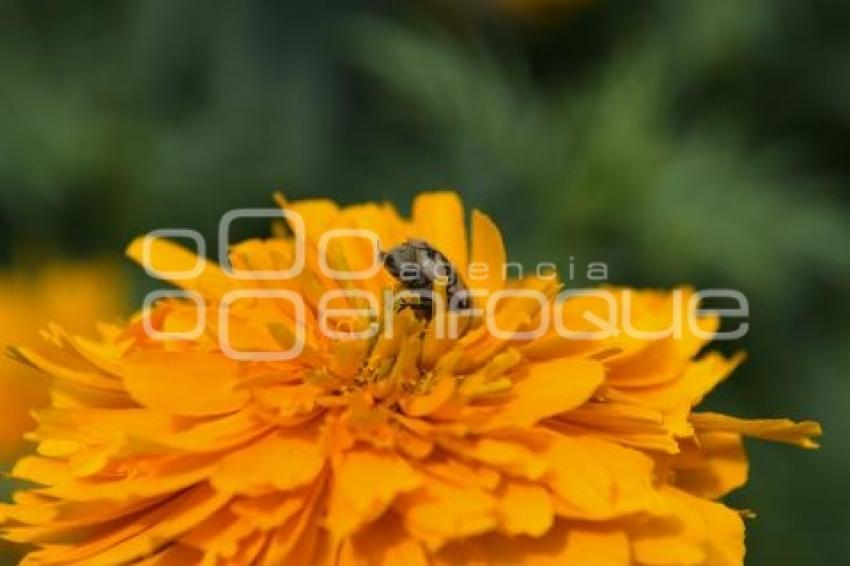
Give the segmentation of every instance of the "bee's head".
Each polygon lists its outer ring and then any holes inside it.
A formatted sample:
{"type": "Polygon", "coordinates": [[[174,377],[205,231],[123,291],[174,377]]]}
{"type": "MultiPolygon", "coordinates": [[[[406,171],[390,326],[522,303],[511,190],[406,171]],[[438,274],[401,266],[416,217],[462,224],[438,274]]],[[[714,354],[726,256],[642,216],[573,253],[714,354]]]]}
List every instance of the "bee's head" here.
{"type": "Polygon", "coordinates": [[[399,270],[396,260],[392,253],[382,252],[384,251],[379,251],[379,260],[388,271],[395,277],[397,277],[399,270]]]}
{"type": "Polygon", "coordinates": [[[390,274],[397,279],[402,279],[403,275],[408,273],[413,269],[417,268],[417,256],[416,249],[408,244],[402,244],[393,248],[386,252],[379,252],[379,259],[390,274]]]}

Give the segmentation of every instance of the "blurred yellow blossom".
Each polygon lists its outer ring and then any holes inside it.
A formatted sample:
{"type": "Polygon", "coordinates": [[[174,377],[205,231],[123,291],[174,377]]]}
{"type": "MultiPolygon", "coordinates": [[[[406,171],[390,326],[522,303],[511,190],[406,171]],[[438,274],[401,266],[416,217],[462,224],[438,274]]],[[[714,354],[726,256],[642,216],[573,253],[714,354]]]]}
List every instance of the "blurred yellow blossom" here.
{"type": "Polygon", "coordinates": [[[119,266],[100,261],[55,263],[36,270],[25,269],[9,270],[0,274],[0,347],[4,352],[0,359],[0,461],[6,462],[23,448],[22,435],[35,425],[28,412],[47,403],[47,379],[44,374],[5,355],[6,346],[28,344],[39,340],[39,333],[53,322],[75,333],[90,333],[94,328],[94,321],[114,319],[121,314],[125,300],[126,287],[119,266]]]}

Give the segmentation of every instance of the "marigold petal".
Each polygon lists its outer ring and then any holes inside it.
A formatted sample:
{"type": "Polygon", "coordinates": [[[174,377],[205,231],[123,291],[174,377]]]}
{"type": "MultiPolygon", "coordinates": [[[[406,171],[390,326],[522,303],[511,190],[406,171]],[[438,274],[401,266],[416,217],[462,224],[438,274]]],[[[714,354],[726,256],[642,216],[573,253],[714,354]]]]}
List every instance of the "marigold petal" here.
{"type": "Polygon", "coordinates": [[[129,394],[139,403],[147,407],[174,415],[195,416],[213,415],[231,412],[240,409],[249,398],[249,392],[237,390],[237,371],[235,362],[224,357],[197,352],[162,352],[150,351],[135,354],[127,359],[121,376],[129,394]],[[204,391],[201,396],[197,391],[204,391]]]}
{"type": "Polygon", "coordinates": [[[398,522],[398,517],[388,513],[385,517],[349,539],[348,548],[342,552],[348,554],[352,565],[389,566],[428,566],[429,561],[425,551],[417,540],[405,532],[398,522]]]}
{"type": "Polygon", "coordinates": [[[306,506],[309,501],[310,493],[309,488],[283,492],[276,491],[256,496],[242,496],[235,499],[231,505],[231,510],[234,514],[249,520],[256,528],[264,530],[271,530],[284,524],[306,506]]]}
{"type": "Polygon", "coordinates": [[[317,427],[298,429],[282,429],[229,454],[218,463],[211,477],[212,484],[219,490],[230,493],[250,494],[261,488],[273,488],[284,491],[302,487],[313,482],[325,466],[326,456],[319,441],[317,427]]]}
{"type": "Polygon", "coordinates": [[[175,454],[146,457],[142,462],[121,462],[122,473],[117,476],[107,476],[108,482],[101,477],[78,478],[73,467],[66,461],[30,456],[19,460],[12,472],[13,476],[47,486],[41,489],[42,494],[71,501],[99,501],[106,499],[131,500],[135,498],[153,497],[165,494],[178,492],[209,477],[216,461],[217,455],[201,454],[175,454]]]}
{"type": "Polygon", "coordinates": [[[631,532],[632,551],[636,562],[650,566],[682,566],[703,564],[707,557],[707,527],[704,517],[683,497],[681,492],[672,488],[663,488],[662,493],[667,504],[668,515],[645,521],[631,532]]]}
{"type": "Polygon", "coordinates": [[[300,215],[306,231],[306,236],[313,244],[317,244],[322,234],[332,227],[338,217],[340,210],[337,204],[331,200],[322,198],[316,199],[308,199],[291,202],[287,202],[282,196],[276,194],[279,206],[300,215]]]}
{"type": "Polygon", "coordinates": [[[165,275],[172,273],[191,273],[199,263],[202,267],[198,277],[190,278],[165,278],[176,285],[185,289],[200,292],[204,297],[219,298],[235,288],[235,280],[229,277],[214,263],[193,253],[170,241],[159,238],[150,238],[146,236],[137,238],[130,243],[125,252],[128,257],[146,268],[165,275]],[[145,266],[145,240],[148,240],[150,265],[145,266]]]}
{"type": "Polygon", "coordinates": [[[418,417],[426,416],[433,413],[439,409],[450,400],[455,391],[456,387],[455,379],[452,377],[445,377],[436,381],[431,390],[425,394],[415,395],[404,398],[401,402],[402,407],[409,416],[418,417]]]}
{"type": "Polygon", "coordinates": [[[340,539],[354,532],[366,524],[378,518],[393,502],[399,495],[417,489],[422,483],[422,477],[401,458],[392,453],[367,450],[355,450],[341,455],[334,463],[334,478],[325,523],[332,533],[340,539]]]}
{"type": "Polygon", "coordinates": [[[698,432],[694,443],[686,443],[680,455],[673,459],[672,465],[675,469],[675,484],[683,490],[708,499],[717,499],[724,496],[733,490],[745,484],[748,476],[749,466],[747,457],[740,434],[731,432],[715,431],[698,432]]]}
{"type": "Polygon", "coordinates": [[[178,538],[181,543],[203,552],[205,562],[214,563],[219,559],[233,559],[239,549],[240,542],[255,532],[255,525],[251,519],[235,515],[226,508],[219,511],[178,538]]]}
{"type": "Polygon", "coordinates": [[[524,565],[533,566],[562,566],[566,565],[595,566],[627,566],[631,564],[629,544],[624,532],[614,527],[609,528],[559,521],[556,525],[541,537],[518,536],[510,537],[497,534],[489,534],[447,544],[434,558],[434,565],[439,566],[471,565],[506,566],[524,565]]]}
{"type": "Polygon", "coordinates": [[[796,422],[788,419],[742,419],[716,413],[693,413],[690,418],[694,426],[703,431],[721,431],[736,432],[749,436],[757,438],[796,445],[802,448],[814,449],[820,446],[812,439],[821,435],[822,431],[820,426],[817,422],[811,421],[796,422]]]}
{"type": "Polygon", "coordinates": [[[601,526],[581,525],[580,527],[568,528],[566,550],[562,564],[580,564],[590,566],[623,566],[632,564],[629,542],[625,532],[618,530],[616,526],[601,526]]]}
{"type": "Polygon", "coordinates": [[[655,408],[645,406],[632,400],[611,398],[611,390],[607,390],[605,399],[598,402],[591,401],[559,417],[550,423],[553,428],[579,429],[594,433],[610,441],[637,448],[674,454],[680,452],[679,443],[665,423],[665,415],[655,408]]]}
{"type": "Polygon", "coordinates": [[[416,235],[423,239],[446,256],[463,274],[467,270],[467,243],[463,204],[455,192],[440,192],[424,193],[417,196],[413,204],[413,222],[416,235]]]}
{"type": "Polygon", "coordinates": [[[547,490],[538,485],[514,481],[507,481],[499,494],[500,504],[499,510],[502,522],[502,527],[507,534],[514,535],[526,534],[535,537],[541,536],[549,530],[553,524],[555,515],[553,503],[547,490]]]}
{"type": "Polygon", "coordinates": [[[745,530],[741,514],[719,503],[683,493],[679,495],[702,516],[707,526],[707,551],[706,566],[740,566],[744,564],[745,548],[744,542],[745,536],[745,530]]]}
{"type": "Polygon", "coordinates": [[[603,520],[640,512],[656,512],[658,503],[657,493],[653,485],[653,461],[641,452],[603,440],[591,435],[551,434],[551,442],[544,455],[552,470],[543,480],[556,496],[556,509],[559,515],[579,519],[603,520]]]}
{"type": "Polygon", "coordinates": [[[460,457],[476,460],[487,465],[510,475],[531,480],[539,480],[549,469],[549,464],[544,456],[525,444],[508,439],[484,437],[476,440],[466,441],[442,438],[439,444],[444,448],[452,451],[460,457]]]}
{"type": "Polygon", "coordinates": [[[510,399],[501,406],[497,408],[492,418],[487,421],[484,428],[488,430],[513,426],[530,426],[543,419],[574,409],[587,401],[604,382],[604,367],[597,361],[565,358],[533,364],[529,367],[526,375],[514,384],[510,399]]]}
{"type": "Polygon", "coordinates": [[[487,322],[468,332],[457,341],[457,346],[463,349],[463,357],[457,361],[458,370],[465,372],[479,368],[500,352],[512,345],[520,345],[522,341],[515,337],[524,330],[533,331],[541,325],[540,312],[549,305],[548,301],[558,292],[560,285],[557,280],[550,277],[528,277],[511,283],[512,287],[518,293],[505,296],[492,303],[493,311],[492,316],[487,322]]]}
{"type": "Polygon", "coordinates": [[[628,391],[632,398],[638,399],[647,405],[664,410],[673,410],[683,403],[687,403],[691,406],[695,406],[700,403],[705,396],[721,382],[728,377],[731,373],[744,359],[744,354],[739,354],[729,359],[716,352],[710,352],[698,360],[692,362],[685,367],[680,376],[673,381],[662,386],[628,391]]]}
{"type": "Polygon", "coordinates": [[[177,544],[173,544],[167,546],[150,557],[135,563],[138,566],[182,566],[199,563],[203,558],[203,554],[196,549],[188,546],[177,544]]]}
{"type": "Polygon", "coordinates": [[[498,500],[490,494],[467,486],[462,488],[433,478],[428,478],[420,489],[399,497],[394,507],[402,515],[405,528],[433,551],[443,545],[446,541],[456,538],[462,538],[486,532],[495,529],[499,522],[498,500]]]}
{"type": "Polygon", "coordinates": [[[136,559],[148,556],[165,541],[172,540],[206,519],[228,502],[230,496],[216,492],[204,484],[200,484],[160,506],[127,521],[119,522],[117,527],[101,532],[95,531],[90,539],[68,545],[62,544],[45,546],[30,555],[30,559],[47,563],[76,564],[118,564],[131,562],[136,559]]]}
{"type": "MultiPolygon", "coordinates": [[[[274,530],[265,546],[263,541],[259,541],[260,546],[256,553],[262,552],[262,560],[258,563],[273,566],[283,564],[314,564],[317,552],[320,548],[321,530],[319,519],[321,504],[325,499],[324,490],[326,483],[324,479],[319,479],[310,489],[308,501],[303,510],[285,524],[274,530]]],[[[254,559],[243,560],[236,563],[255,563],[254,559]]]]}
{"type": "Polygon", "coordinates": [[[64,351],[54,348],[17,347],[10,349],[10,353],[19,360],[51,375],[56,378],[81,387],[103,390],[118,395],[122,395],[120,380],[104,374],[85,362],[79,357],[64,351]]]}
{"type": "Polygon", "coordinates": [[[22,492],[15,495],[15,505],[3,505],[4,519],[15,521],[15,525],[4,529],[4,537],[11,541],[25,543],[72,539],[99,524],[106,524],[146,509],[152,509],[165,501],[166,497],[145,498],[134,500],[109,500],[78,502],[49,498],[33,493],[22,492]]]}
{"type": "Polygon", "coordinates": [[[469,289],[482,291],[487,294],[478,300],[479,307],[483,307],[489,295],[503,288],[505,283],[505,268],[507,257],[501,234],[498,228],[488,216],[477,210],[472,210],[471,267],[467,282],[469,289]],[[476,277],[472,267],[475,263],[479,266],[486,266],[486,272],[476,277]]]}

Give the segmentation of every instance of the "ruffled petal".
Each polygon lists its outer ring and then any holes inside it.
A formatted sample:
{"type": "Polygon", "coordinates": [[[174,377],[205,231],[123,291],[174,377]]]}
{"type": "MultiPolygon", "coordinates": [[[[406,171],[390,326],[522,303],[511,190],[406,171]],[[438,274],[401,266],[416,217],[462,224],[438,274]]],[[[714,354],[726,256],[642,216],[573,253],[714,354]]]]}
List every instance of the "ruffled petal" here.
{"type": "Polygon", "coordinates": [[[220,355],[198,352],[163,352],[149,351],[137,353],[126,359],[121,376],[130,396],[140,404],[152,409],[175,415],[192,416],[218,415],[235,411],[243,407],[249,398],[249,392],[238,389],[237,367],[234,361],[220,355]]]}
{"type": "Polygon", "coordinates": [[[467,257],[467,247],[466,230],[463,205],[458,195],[453,192],[434,192],[419,194],[414,201],[412,214],[414,229],[417,237],[423,239],[436,249],[444,254],[462,273],[466,272],[468,262],[467,257]]]}
{"type": "MultiPolygon", "coordinates": [[[[205,297],[218,299],[235,288],[235,281],[222,271],[219,266],[204,258],[200,258],[195,254],[170,241],[159,238],[149,238],[149,264],[146,268],[165,275],[172,273],[190,274],[200,264],[200,273],[197,277],[191,278],[166,279],[170,281],[181,288],[198,292],[205,297]]],[[[128,257],[143,266],[145,259],[145,242],[147,237],[139,237],[132,241],[125,252],[128,257]]]]}
{"type": "Polygon", "coordinates": [[[477,299],[479,308],[483,308],[489,295],[502,289],[505,284],[505,268],[507,257],[501,234],[498,228],[488,216],[477,210],[473,210],[472,215],[471,259],[469,271],[467,275],[467,285],[471,291],[478,291],[484,294],[481,299],[477,299]]]}
{"type": "Polygon", "coordinates": [[[693,413],[690,420],[697,429],[705,431],[719,431],[734,432],[757,438],[796,445],[802,448],[814,449],[820,446],[812,439],[822,435],[821,425],[813,421],[794,422],[788,419],[742,419],[716,413],[693,413]]]}
{"type": "Polygon", "coordinates": [[[515,383],[511,391],[510,399],[498,407],[483,428],[489,430],[513,426],[530,426],[546,418],[566,412],[579,406],[588,400],[602,384],[604,380],[604,366],[597,361],[566,358],[530,365],[525,376],[515,383]]]}
{"type": "Polygon", "coordinates": [[[419,474],[401,458],[392,453],[363,450],[356,450],[340,455],[334,465],[334,480],[329,501],[325,523],[334,536],[341,539],[349,535],[368,523],[378,518],[393,502],[401,494],[417,489],[423,481],[419,474]]]}

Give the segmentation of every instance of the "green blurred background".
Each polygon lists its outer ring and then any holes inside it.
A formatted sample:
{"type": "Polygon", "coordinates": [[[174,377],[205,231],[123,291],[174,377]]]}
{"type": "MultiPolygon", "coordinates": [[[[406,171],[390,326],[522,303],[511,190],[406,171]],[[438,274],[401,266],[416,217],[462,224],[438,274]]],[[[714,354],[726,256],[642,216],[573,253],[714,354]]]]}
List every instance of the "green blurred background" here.
{"type": "MultiPolygon", "coordinates": [[[[827,433],[819,453],[802,453],[788,447],[751,443],[752,481],[731,502],[760,514],[748,527],[748,564],[840,564],[850,560],[848,508],[850,380],[850,106],[850,4],[818,0],[619,1],[483,0],[176,2],[0,0],[0,261],[5,271],[51,258],[117,258],[131,237],[159,227],[198,228],[213,246],[219,217],[230,208],[272,206],[270,192],[282,189],[290,199],[324,195],[344,202],[390,200],[406,212],[412,195],[424,189],[455,187],[469,204],[490,212],[506,233],[511,257],[528,263],[545,260],[577,265],[578,279],[588,261],[607,261],[613,283],[660,287],[681,283],[741,289],[751,300],[751,330],[742,342],[720,347],[747,349],[750,359],[707,405],[746,416],[786,416],[821,420],[827,433]]],[[[130,267],[137,301],[150,284],[130,267]]],[[[243,225],[243,237],[261,228],[243,225]]]]}

